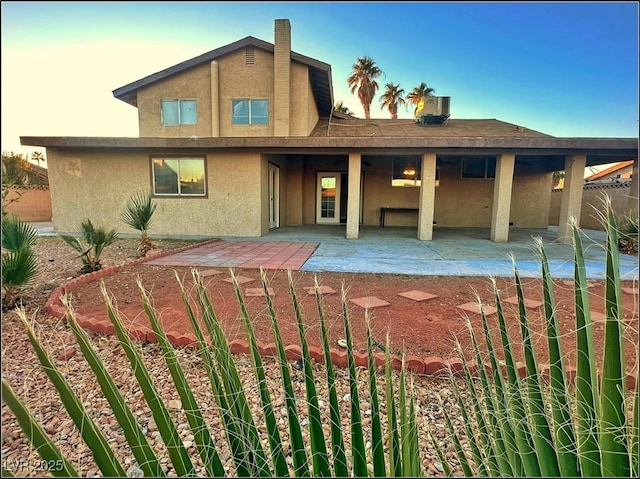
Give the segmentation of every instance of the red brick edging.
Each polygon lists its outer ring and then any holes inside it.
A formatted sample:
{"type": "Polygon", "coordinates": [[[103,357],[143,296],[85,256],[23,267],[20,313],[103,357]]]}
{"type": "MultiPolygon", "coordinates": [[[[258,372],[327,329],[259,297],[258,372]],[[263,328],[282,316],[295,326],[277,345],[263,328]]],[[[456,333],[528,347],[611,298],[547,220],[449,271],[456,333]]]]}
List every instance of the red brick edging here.
{"type": "MultiPolygon", "coordinates": [[[[61,301],[61,297],[83,285],[113,274],[124,268],[143,263],[155,259],[218,241],[218,238],[172,250],[151,250],[143,257],[122,265],[109,267],[77,277],[53,290],[45,304],[45,310],[54,317],[61,318],[66,317],[66,310],[61,301]]],[[[445,359],[435,356],[424,358],[413,356],[405,356],[405,366],[407,370],[419,375],[442,377],[447,377],[450,373],[456,376],[464,376],[464,369],[462,360],[458,358],[445,359]]],[[[115,327],[108,321],[95,319],[84,315],[76,314],[76,320],[83,329],[102,334],[115,334],[115,327]]],[[[177,331],[169,331],[165,333],[169,341],[175,346],[197,346],[196,335],[189,333],[183,334],[177,331]]],[[[144,326],[138,326],[127,329],[131,338],[145,342],[157,342],[156,336],[152,329],[144,326]]],[[[349,365],[346,349],[330,348],[331,362],[338,367],[345,368],[349,365]]],[[[244,340],[232,340],[229,344],[232,354],[249,354],[249,343],[244,340]]],[[[287,345],[285,351],[288,360],[294,361],[302,358],[302,348],[298,345],[287,345]]],[[[265,357],[277,356],[276,344],[272,343],[259,343],[258,347],[261,355],[265,357]]],[[[318,363],[324,363],[324,349],[309,345],[309,354],[312,360],[318,363]]],[[[368,367],[368,355],[365,353],[354,352],[356,367],[368,367]]],[[[635,387],[636,377],[629,372],[625,378],[627,388],[632,391],[635,387]]],[[[391,355],[391,364],[393,369],[400,370],[402,365],[402,359],[397,355],[391,355]]],[[[567,379],[572,385],[577,371],[574,367],[565,367],[567,379]]],[[[376,366],[384,365],[385,357],[384,353],[373,353],[376,366]]],[[[549,376],[549,365],[541,365],[540,370],[542,377],[547,381],[549,376]]],[[[468,364],[471,374],[477,376],[479,366],[474,361],[468,364]]],[[[526,374],[525,364],[517,363],[519,376],[523,378],[526,374]]],[[[60,358],[65,360],[70,359],[74,354],[65,350],[60,358]]],[[[486,363],[485,368],[488,374],[492,373],[492,367],[486,363]]]]}

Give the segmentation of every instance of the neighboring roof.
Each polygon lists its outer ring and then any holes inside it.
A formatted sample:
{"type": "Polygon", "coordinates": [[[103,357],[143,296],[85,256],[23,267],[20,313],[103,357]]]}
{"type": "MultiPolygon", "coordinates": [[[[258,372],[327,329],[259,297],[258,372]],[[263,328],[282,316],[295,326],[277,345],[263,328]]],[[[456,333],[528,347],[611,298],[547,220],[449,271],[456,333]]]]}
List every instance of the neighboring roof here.
{"type": "Polygon", "coordinates": [[[32,163],[29,163],[29,167],[31,171],[32,171],[40,178],[42,185],[47,185],[49,184],[48,175],[48,169],[32,163]]]}
{"type": "MultiPolygon", "coordinates": [[[[274,44],[249,36],[222,47],[213,50],[126,85],[113,90],[114,97],[137,107],[137,90],[141,88],[185,71],[192,68],[212,61],[223,56],[241,49],[251,46],[273,53],[274,44]]],[[[291,51],[291,60],[307,65],[310,73],[310,80],[320,116],[327,117],[331,112],[333,105],[333,97],[331,71],[331,65],[291,51]]]]}
{"type": "Polygon", "coordinates": [[[319,120],[310,137],[357,137],[370,138],[375,136],[389,138],[393,137],[402,138],[416,137],[433,138],[450,138],[454,137],[483,138],[553,138],[552,136],[520,126],[494,119],[448,119],[444,124],[421,125],[412,119],[371,119],[367,120],[345,117],[336,118],[335,112],[332,118],[319,120]]]}
{"type": "Polygon", "coordinates": [[[626,161],[620,162],[608,168],[598,172],[586,178],[585,181],[590,182],[588,181],[593,181],[606,176],[614,172],[628,167],[633,165],[633,160],[626,161]]]}

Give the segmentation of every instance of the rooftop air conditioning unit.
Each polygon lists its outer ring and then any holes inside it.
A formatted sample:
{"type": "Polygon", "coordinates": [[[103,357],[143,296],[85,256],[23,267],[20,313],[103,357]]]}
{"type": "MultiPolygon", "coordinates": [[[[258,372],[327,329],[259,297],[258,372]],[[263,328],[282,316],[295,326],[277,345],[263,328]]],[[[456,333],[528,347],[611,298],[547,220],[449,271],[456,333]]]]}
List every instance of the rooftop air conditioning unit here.
{"type": "Polygon", "coordinates": [[[433,124],[442,124],[450,117],[450,97],[425,96],[418,104],[415,111],[416,120],[420,125],[433,124]]]}

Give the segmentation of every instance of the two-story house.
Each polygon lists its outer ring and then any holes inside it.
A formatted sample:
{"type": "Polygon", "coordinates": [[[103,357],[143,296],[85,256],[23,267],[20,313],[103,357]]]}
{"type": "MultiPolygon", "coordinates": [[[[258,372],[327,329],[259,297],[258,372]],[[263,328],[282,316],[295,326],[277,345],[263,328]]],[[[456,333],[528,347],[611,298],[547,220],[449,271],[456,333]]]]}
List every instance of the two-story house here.
{"type": "Polygon", "coordinates": [[[133,233],[118,218],[128,199],[136,191],[151,189],[158,203],[152,230],[153,235],[263,236],[276,227],[314,224],[344,224],[346,238],[358,238],[360,226],[416,226],[418,239],[433,239],[434,226],[489,228],[491,241],[507,242],[510,227],[547,228],[553,171],[566,170],[559,235],[565,237],[567,218],[580,215],[584,166],[632,159],[637,173],[638,138],[559,138],[494,119],[449,119],[440,123],[395,119],[358,119],[334,113],[331,65],[291,51],[291,22],[277,19],[273,44],[249,36],[114,90],[114,97],[138,109],[139,137],[21,137],[22,144],[47,147],[54,227],[57,232],[74,232],[85,217],[123,232],[133,233]]]}

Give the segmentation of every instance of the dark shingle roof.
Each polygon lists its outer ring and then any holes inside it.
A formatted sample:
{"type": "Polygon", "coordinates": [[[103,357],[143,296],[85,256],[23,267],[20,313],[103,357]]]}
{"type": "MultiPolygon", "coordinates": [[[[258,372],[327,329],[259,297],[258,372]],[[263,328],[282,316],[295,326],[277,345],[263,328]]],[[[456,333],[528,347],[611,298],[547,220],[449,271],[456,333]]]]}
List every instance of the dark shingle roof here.
{"type": "Polygon", "coordinates": [[[449,119],[443,124],[420,125],[414,119],[373,119],[369,120],[331,117],[331,119],[320,119],[310,137],[377,137],[446,138],[450,137],[463,138],[551,138],[552,136],[520,126],[494,119],[449,119]]]}
{"type": "MultiPolygon", "coordinates": [[[[223,56],[241,49],[251,46],[273,53],[275,45],[253,37],[249,36],[222,47],[213,50],[126,85],[113,90],[114,97],[137,107],[137,90],[141,88],[205,63],[208,63],[223,56]]],[[[332,109],[333,101],[331,65],[291,51],[291,60],[308,65],[313,93],[317,103],[320,116],[329,116],[332,109]]]]}

